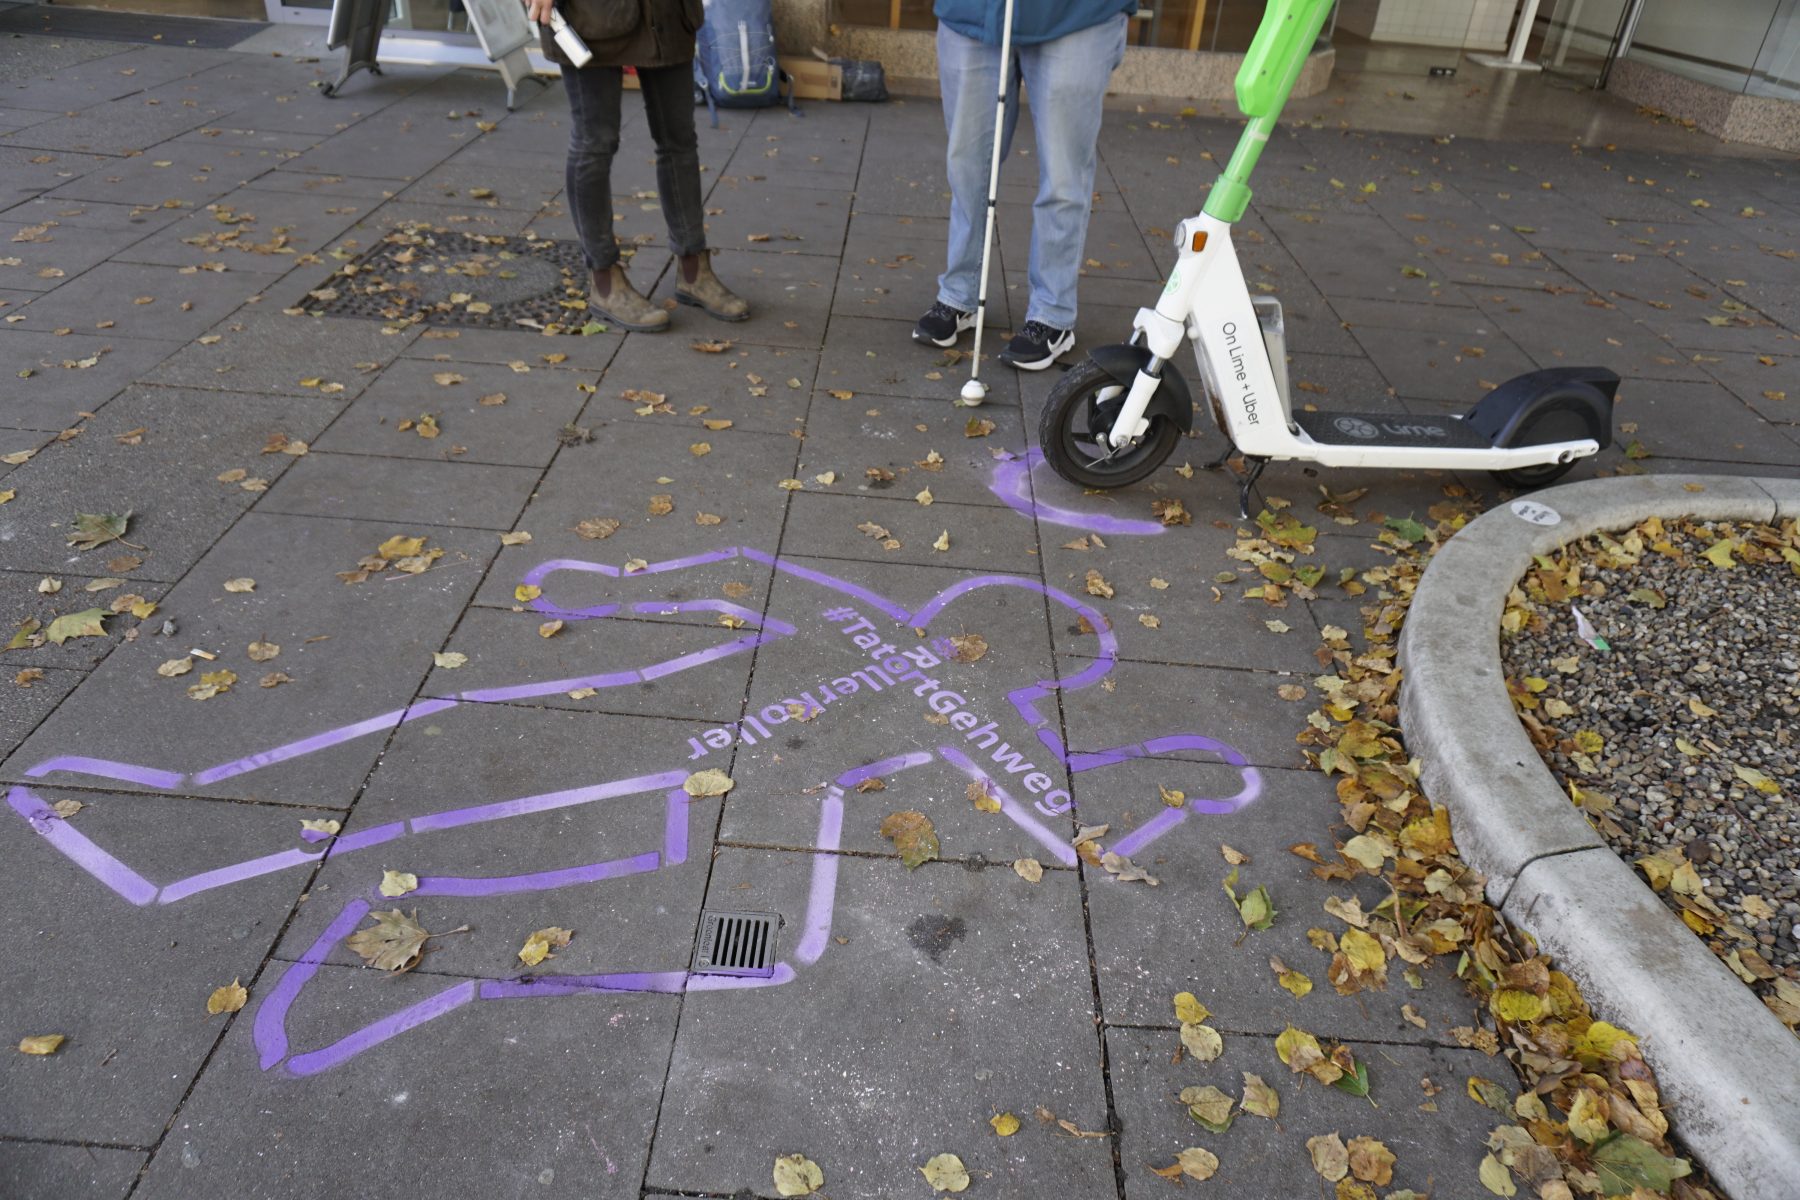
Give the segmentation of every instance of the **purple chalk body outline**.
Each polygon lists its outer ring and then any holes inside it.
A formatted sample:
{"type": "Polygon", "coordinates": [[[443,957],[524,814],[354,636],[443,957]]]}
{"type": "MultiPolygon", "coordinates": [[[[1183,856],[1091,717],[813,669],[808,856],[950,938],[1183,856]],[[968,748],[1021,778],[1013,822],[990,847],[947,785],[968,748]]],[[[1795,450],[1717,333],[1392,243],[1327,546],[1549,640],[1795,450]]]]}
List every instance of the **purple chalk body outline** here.
{"type": "MultiPolygon", "coordinates": [[[[821,803],[807,906],[797,946],[768,979],[697,975],[685,971],[631,972],[460,981],[406,1008],[370,1022],[325,1047],[291,1055],[286,1029],[289,1011],[335,947],[383,900],[374,889],[347,902],[307,951],[291,964],[261,1000],[253,1021],[253,1037],[264,1071],[283,1065],[291,1075],[313,1075],[474,1001],[617,992],[673,993],[781,986],[797,978],[794,964],[811,967],[828,949],[835,905],[845,792],[863,781],[941,761],[988,789],[1007,817],[1065,867],[1078,865],[1075,849],[958,748],[941,744],[849,769],[832,780],[821,803]]],[[[132,905],[170,904],[213,889],[419,835],[661,791],[666,805],[662,848],[574,867],[497,877],[422,876],[412,896],[481,897],[549,890],[648,873],[688,861],[690,799],[682,789],[687,771],[671,770],[588,786],[431,813],[337,836],[308,834],[308,840],[329,842],[316,851],[290,849],[201,872],[158,886],[57,815],[30,787],[15,784],[6,795],[9,806],[58,851],[132,905]]],[[[913,611],[861,585],[746,547],[730,547],[626,570],[585,560],[550,559],[533,566],[521,582],[535,586],[562,570],[618,579],[655,575],[738,559],[752,561],[862,602],[907,628],[924,629],[956,600],[989,587],[1021,588],[1083,616],[1099,644],[1096,656],[1084,670],[1062,681],[1036,681],[1006,693],[1012,708],[1071,774],[1183,751],[1208,753],[1239,771],[1242,787],[1229,797],[1190,799],[1183,808],[1164,810],[1112,846],[1121,855],[1135,854],[1197,812],[1230,814],[1258,799],[1261,776],[1233,747],[1199,734],[1179,734],[1095,752],[1069,752],[1037,703],[1056,692],[1090,687],[1110,672],[1118,657],[1117,638],[1099,612],[1067,593],[1024,577],[988,574],[956,582],[913,611]]],[[[705,665],[796,634],[796,626],[722,600],[619,603],[567,609],[540,595],[529,603],[534,611],[568,620],[708,611],[726,614],[757,630],[753,635],[641,668],[464,692],[417,703],[189,774],[86,756],[54,756],[28,768],[27,778],[75,773],[163,790],[214,783],[378,733],[468,703],[497,703],[585,688],[625,687],[705,665]]],[[[1159,533],[1156,523],[1084,517],[1074,523],[1104,532],[1159,533]]],[[[1014,462],[1020,489],[1034,458],[1014,462]]]]}

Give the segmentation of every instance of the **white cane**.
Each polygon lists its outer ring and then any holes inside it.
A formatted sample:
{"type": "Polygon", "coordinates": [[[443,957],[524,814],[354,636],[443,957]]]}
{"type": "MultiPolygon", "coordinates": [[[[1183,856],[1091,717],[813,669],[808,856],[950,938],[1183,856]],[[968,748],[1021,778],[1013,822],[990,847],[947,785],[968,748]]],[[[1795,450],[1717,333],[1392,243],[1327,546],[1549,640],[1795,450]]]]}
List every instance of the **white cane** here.
{"type": "Polygon", "coordinates": [[[991,245],[993,246],[998,179],[1001,162],[1007,91],[1012,72],[1011,43],[1015,0],[1006,0],[1004,7],[1000,60],[1000,73],[986,210],[986,215],[970,379],[961,390],[959,404],[970,407],[981,405],[988,389],[979,379],[979,368],[986,309],[991,245]]]}

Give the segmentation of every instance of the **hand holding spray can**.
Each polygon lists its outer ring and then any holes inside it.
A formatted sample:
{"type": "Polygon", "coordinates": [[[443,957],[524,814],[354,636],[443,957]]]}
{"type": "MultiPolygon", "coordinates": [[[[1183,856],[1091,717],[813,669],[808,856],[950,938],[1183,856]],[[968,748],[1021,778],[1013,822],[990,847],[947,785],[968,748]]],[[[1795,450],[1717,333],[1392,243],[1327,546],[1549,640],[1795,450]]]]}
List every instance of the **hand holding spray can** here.
{"type": "Polygon", "coordinates": [[[582,39],[568,23],[558,8],[552,7],[549,12],[549,23],[555,42],[569,60],[570,64],[577,69],[584,67],[592,60],[592,53],[582,39]]]}

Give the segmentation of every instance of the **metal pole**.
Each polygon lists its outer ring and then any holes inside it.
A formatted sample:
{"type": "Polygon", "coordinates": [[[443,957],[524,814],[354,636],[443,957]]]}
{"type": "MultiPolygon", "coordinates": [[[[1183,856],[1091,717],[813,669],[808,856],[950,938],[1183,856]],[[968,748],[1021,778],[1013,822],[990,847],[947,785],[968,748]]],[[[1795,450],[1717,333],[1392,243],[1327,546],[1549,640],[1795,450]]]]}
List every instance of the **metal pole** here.
{"type": "Polygon", "coordinates": [[[1004,6],[998,95],[991,160],[984,235],[970,381],[962,391],[962,399],[970,405],[979,404],[985,398],[986,388],[978,379],[981,346],[984,329],[989,277],[990,253],[994,238],[998,178],[1001,162],[1006,102],[1011,73],[1011,40],[1015,0],[1007,0],[1004,6]]]}
{"type": "Polygon", "coordinates": [[[1488,54],[1469,55],[1471,61],[1491,68],[1526,71],[1537,71],[1542,69],[1541,64],[1524,62],[1524,56],[1539,6],[1539,0],[1525,0],[1508,54],[1504,57],[1488,54]]]}

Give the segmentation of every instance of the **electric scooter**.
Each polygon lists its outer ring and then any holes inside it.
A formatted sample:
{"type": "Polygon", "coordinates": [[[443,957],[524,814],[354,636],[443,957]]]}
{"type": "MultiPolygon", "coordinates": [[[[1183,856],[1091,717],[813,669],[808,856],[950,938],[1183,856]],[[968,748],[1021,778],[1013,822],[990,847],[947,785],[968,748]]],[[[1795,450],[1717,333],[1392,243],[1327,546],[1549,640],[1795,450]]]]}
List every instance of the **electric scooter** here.
{"type": "Polygon", "coordinates": [[[1229,443],[1209,468],[1242,456],[1248,467],[1239,480],[1240,511],[1247,517],[1251,491],[1269,461],[1304,460],[1327,466],[1489,470],[1503,485],[1523,489],[1545,486],[1612,442],[1612,407],[1620,377],[1601,367],[1559,367],[1530,372],[1497,386],[1459,418],[1348,411],[1295,412],[1291,401],[1282,306],[1275,297],[1250,296],[1232,241],[1232,225],[1243,216],[1251,195],[1248,181],[1334,0],[1272,0],[1234,83],[1238,104],[1249,122],[1201,214],[1182,220],[1175,233],[1179,258],[1155,306],[1137,311],[1131,342],[1098,348],[1057,383],[1040,418],[1039,436],[1046,461],[1062,478],[1086,488],[1113,489],[1142,480],[1162,465],[1194,423],[1190,387],[1170,362],[1186,336],[1194,340],[1199,371],[1215,422],[1229,443]]]}

